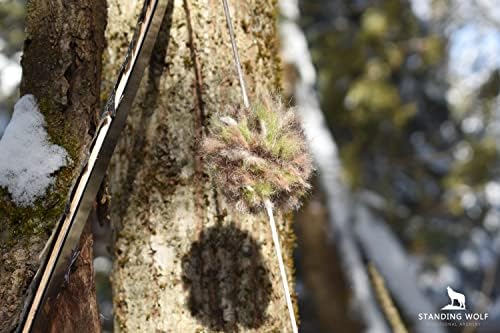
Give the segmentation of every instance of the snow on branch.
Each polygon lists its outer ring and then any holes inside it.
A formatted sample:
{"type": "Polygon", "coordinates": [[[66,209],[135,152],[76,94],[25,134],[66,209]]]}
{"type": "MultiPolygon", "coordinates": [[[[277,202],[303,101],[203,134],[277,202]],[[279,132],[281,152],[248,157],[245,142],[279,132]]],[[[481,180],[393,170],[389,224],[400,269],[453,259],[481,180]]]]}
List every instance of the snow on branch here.
{"type": "Polygon", "coordinates": [[[0,187],[6,188],[11,195],[14,202],[17,206],[25,207],[33,205],[36,199],[42,197],[50,185],[54,183],[55,179],[54,173],[70,161],[68,154],[64,148],[49,142],[49,138],[45,127],[46,123],[44,117],[40,112],[34,95],[23,95],[15,105],[12,118],[0,140],[0,187]]]}

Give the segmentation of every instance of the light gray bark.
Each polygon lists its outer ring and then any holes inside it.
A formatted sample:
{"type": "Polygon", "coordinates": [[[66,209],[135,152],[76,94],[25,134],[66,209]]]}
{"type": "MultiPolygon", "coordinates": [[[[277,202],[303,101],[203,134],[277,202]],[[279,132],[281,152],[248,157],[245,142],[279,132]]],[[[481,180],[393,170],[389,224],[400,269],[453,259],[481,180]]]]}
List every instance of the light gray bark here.
{"type": "MultiPolygon", "coordinates": [[[[125,332],[213,332],[217,331],[278,332],[291,331],[277,263],[265,212],[255,216],[235,212],[218,193],[204,170],[203,157],[198,155],[197,150],[206,131],[210,115],[231,104],[240,103],[239,88],[231,53],[231,48],[221,2],[214,0],[172,0],[151,61],[129,119],[128,125],[115,154],[110,175],[112,202],[112,220],[117,229],[113,281],[116,331],[125,332]]],[[[252,1],[230,1],[238,42],[249,89],[253,93],[259,89],[274,91],[279,88],[279,66],[275,31],[276,9],[273,2],[252,1]]],[[[142,4],[112,0],[107,31],[109,45],[107,55],[110,66],[105,72],[113,77],[142,4]]],[[[293,267],[291,256],[294,240],[289,221],[278,214],[277,221],[289,277],[293,281],[293,267]]]]}

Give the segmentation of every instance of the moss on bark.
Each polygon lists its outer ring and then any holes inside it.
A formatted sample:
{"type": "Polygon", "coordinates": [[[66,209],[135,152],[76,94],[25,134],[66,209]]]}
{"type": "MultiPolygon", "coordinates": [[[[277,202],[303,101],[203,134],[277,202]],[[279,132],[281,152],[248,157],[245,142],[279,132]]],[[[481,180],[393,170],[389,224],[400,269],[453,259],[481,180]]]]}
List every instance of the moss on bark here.
{"type": "MultiPolygon", "coordinates": [[[[214,332],[218,330],[258,332],[286,332],[291,331],[270,232],[264,212],[257,216],[236,213],[224,200],[206,174],[203,159],[198,150],[210,116],[230,103],[240,103],[239,90],[221,1],[172,0],[163,29],[128,122],[114,157],[110,178],[112,201],[111,218],[117,229],[116,256],[113,279],[116,330],[124,332],[150,331],[165,332],[214,332]],[[234,236],[240,240],[236,243],[223,241],[234,236]],[[273,291],[266,297],[267,286],[273,291]],[[267,278],[271,285],[258,285],[265,282],[267,278]]],[[[275,1],[233,1],[231,5],[236,32],[250,92],[279,90],[280,68],[276,36],[276,10],[275,1]]],[[[109,68],[105,68],[105,73],[115,73],[131,30],[123,28],[133,27],[140,5],[133,9],[117,0],[111,0],[107,32],[109,68]]],[[[278,224],[290,279],[293,275],[292,251],[295,239],[288,220],[279,215],[278,224]]]]}
{"type": "Polygon", "coordinates": [[[30,0],[27,5],[26,28],[26,38],[22,60],[23,76],[20,94],[32,94],[37,98],[41,111],[45,118],[50,139],[54,143],[64,147],[72,158],[72,164],[57,171],[55,182],[43,198],[38,199],[32,207],[22,208],[16,206],[10,199],[8,192],[4,189],[0,189],[0,223],[1,227],[0,256],[0,332],[8,332],[15,326],[24,302],[24,294],[39,264],[39,256],[49,237],[55,224],[61,217],[66,205],[70,188],[79,170],[80,163],[84,157],[84,149],[92,137],[96,115],[99,110],[99,87],[101,60],[101,55],[104,45],[104,36],[106,5],[104,0],[94,1],[82,1],[30,0]]]}

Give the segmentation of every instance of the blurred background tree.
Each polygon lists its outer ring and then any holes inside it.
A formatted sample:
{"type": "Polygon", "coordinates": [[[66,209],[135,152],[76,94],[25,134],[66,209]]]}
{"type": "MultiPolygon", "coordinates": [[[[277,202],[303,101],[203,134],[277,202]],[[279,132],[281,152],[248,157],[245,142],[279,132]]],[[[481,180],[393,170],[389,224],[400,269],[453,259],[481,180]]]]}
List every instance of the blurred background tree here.
{"type": "MultiPolygon", "coordinates": [[[[447,0],[411,1],[395,0],[373,1],[300,1],[302,14],[301,25],[305,31],[318,74],[318,89],[322,108],[338,145],[344,167],[343,176],[355,195],[388,223],[418,267],[418,285],[436,305],[446,304],[445,286],[454,285],[468,295],[469,309],[486,309],[489,304],[490,317],[499,305],[497,267],[500,248],[499,225],[500,184],[498,180],[498,100],[499,78],[497,54],[500,49],[499,22],[494,19],[500,10],[499,1],[459,1],[447,0]]],[[[488,331],[488,325],[483,325],[483,330],[488,331]]]]}

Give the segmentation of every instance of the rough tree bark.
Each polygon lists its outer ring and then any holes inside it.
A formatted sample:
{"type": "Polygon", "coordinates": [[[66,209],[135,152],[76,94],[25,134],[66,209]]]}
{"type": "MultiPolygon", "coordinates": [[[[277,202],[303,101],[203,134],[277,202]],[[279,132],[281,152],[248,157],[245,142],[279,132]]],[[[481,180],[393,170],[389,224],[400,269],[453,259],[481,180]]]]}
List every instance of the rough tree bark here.
{"type": "MultiPolygon", "coordinates": [[[[96,116],[100,109],[100,87],[101,57],[104,46],[104,37],[106,5],[105,1],[79,0],[58,1],[54,0],[30,0],[27,5],[26,31],[27,35],[22,62],[23,76],[20,94],[34,94],[47,123],[47,130],[53,143],[65,147],[73,162],[57,172],[55,184],[49,189],[44,197],[37,200],[33,207],[23,208],[16,207],[5,189],[0,189],[0,332],[10,332],[16,325],[23,307],[26,291],[39,265],[39,257],[56,223],[60,218],[65,207],[72,181],[80,170],[79,166],[94,129],[96,116]]],[[[50,332],[94,332],[100,330],[93,283],[92,258],[92,240],[88,231],[82,237],[81,244],[83,248],[70,284],[50,307],[54,314],[50,332]]]]}
{"type": "MultiPolygon", "coordinates": [[[[257,216],[236,213],[216,190],[204,170],[203,157],[196,154],[211,115],[230,104],[241,103],[222,4],[219,0],[171,0],[161,33],[126,128],[114,157],[110,178],[112,201],[112,220],[117,229],[114,270],[112,274],[115,312],[115,330],[123,332],[213,332],[217,331],[286,332],[291,330],[270,232],[264,212],[257,216]]],[[[280,66],[278,58],[276,27],[277,10],[274,1],[235,0],[230,2],[238,42],[250,91],[265,90],[276,91],[279,87],[280,66]]],[[[106,77],[114,77],[142,3],[110,0],[107,34],[108,48],[105,63],[111,64],[105,69],[106,77]]],[[[292,252],[294,237],[287,219],[277,216],[289,277],[293,276],[292,252]]]]}

